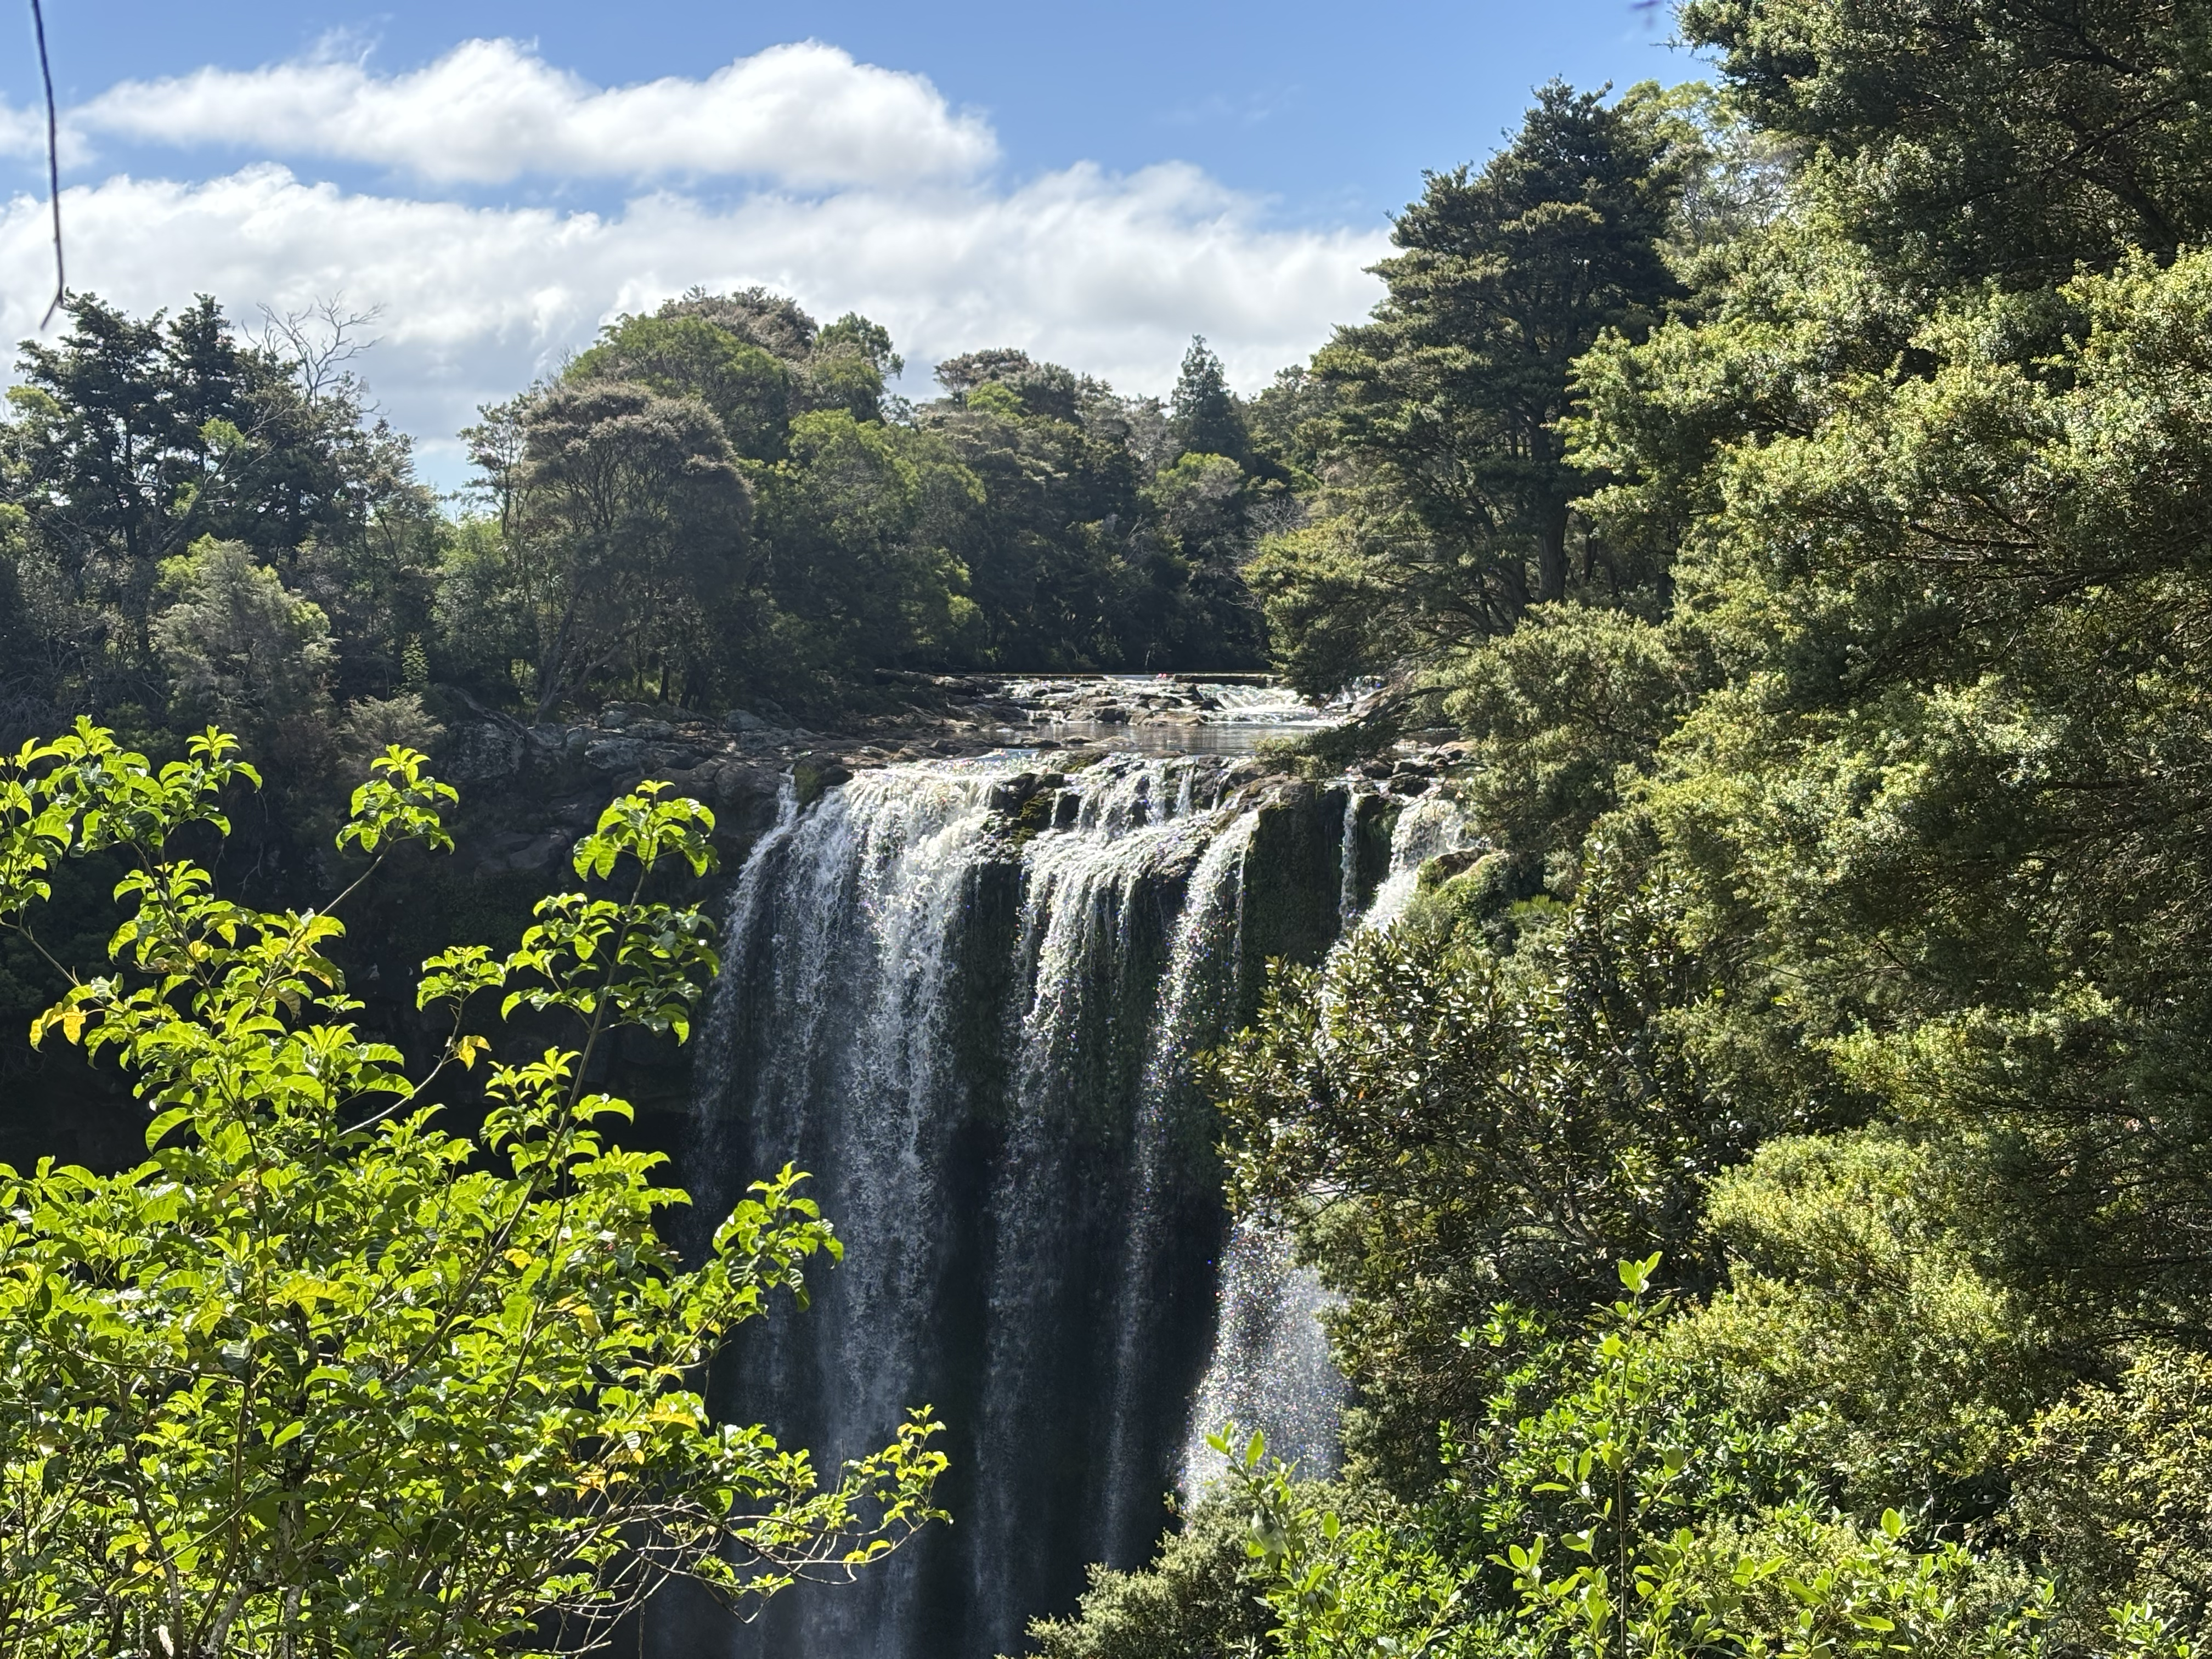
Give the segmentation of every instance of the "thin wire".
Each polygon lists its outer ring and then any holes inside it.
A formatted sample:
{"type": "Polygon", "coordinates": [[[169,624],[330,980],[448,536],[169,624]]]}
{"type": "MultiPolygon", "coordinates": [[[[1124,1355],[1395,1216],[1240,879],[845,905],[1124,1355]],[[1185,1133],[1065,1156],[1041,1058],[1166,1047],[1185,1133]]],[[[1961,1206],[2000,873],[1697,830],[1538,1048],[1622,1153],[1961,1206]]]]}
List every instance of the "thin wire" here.
{"type": "Polygon", "coordinates": [[[30,0],[46,105],[50,192],[53,224],[53,239],[56,259],[57,283],[54,297],[40,325],[42,331],[65,302],[66,290],[58,179],[58,114],[45,34],[40,0],[30,0]]]}

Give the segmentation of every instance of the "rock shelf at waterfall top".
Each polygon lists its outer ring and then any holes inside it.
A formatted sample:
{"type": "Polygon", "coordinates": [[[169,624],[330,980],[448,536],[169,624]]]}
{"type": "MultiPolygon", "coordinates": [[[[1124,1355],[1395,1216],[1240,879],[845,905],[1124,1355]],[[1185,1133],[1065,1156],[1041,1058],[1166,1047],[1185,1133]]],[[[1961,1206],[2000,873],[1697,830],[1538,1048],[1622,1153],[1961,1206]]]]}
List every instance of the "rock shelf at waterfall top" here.
{"type": "MultiPolygon", "coordinates": [[[[1333,725],[1346,711],[1314,707],[1261,674],[1158,676],[883,676],[896,707],[839,718],[837,731],[814,730],[770,702],[713,713],[635,703],[611,703],[591,720],[529,726],[500,716],[455,722],[441,763],[447,776],[505,798],[501,822],[481,836],[464,836],[464,851],[483,873],[554,872],[609,798],[645,779],[663,781],[714,808],[726,865],[774,823],[786,776],[793,780],[803,805],[863,770],[889,765],[1034,750],[1040,772],[1069,769],[1100,751],[1218,755],[1249,780],[1278,769],[1256,755],[1262,741],[1333,725]]],[[[1382,792],[1410,799],[1427,791],[1464,761],[1461,744],[1407,740],[1359,769],[1382,792]]]]}

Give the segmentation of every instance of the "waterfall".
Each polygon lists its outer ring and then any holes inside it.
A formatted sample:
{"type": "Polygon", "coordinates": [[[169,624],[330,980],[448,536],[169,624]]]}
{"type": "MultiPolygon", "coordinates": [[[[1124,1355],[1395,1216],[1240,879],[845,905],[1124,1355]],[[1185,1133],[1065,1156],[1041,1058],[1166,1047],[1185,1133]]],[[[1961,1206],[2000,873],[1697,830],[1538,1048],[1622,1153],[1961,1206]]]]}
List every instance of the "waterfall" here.
{"type": "MultiPolygon", "coordinates": [[[[1219,1477],[1223,1462],[1207,1440],[1227,1425],[1264,1433],[1270,1452],[1311,1475],[1331,1475],[1339,1463],[1338,1423],[1346,1387],[1329,1352],[1322,1321],[1341,1300],[1327,1291],[1312,1268],[1297,1264],[1286,1231],[1271,1218],[1244,1215],[1235,1221],[1220,1263],[1215,1348],[1193,1407],[1181,1463],[1180,1490],[1194,1498],[1219,1477]]],[[[1347,787],[1341,841],[1339,945],[1357,931],[1388,926],[1401,915],[1416,890],[1420,868],[1428,860],[1460,846],[1465,821],[1455,805],[1439,793],[1419,797],[1401,809],[1392,827],[1388,872],[1364,914],[1358,905],[1357,832],[1362,794],[1347,787]]]]}
{"type": "Polygon", "coordinates": [[[1358,869],[1358,825],[1361,795],[1358,790],[1348,786],[1345,791],[1345,810],[1340,833],[1340,854],[1338,915],[1340,933],[1348,932],[1358,917],[1360,908],[1358,869]]]}
{"type": "Polygon", "coordinates": [[[1358,924],[1362,927],[1386,927],[1401,915],[1416,892],[1421,867],[1432,858],[1461,847],[1465,819],[1456,805],[1439,793],[1419,796],[1401,809],[1391,834],[1389,870],[1358,924]]]}
{"type": "MultiPolygon", "coordinates": [[[[1164,1240],[1154,1199],[1174,1150],[1175,1108],[1192,1087],[1191,1064],[1196,1050],[1224,1036],[1235,975],[1240,961],[1243,866],[1258,819],[1249,811],[1212,841],[1194,873],[1188,898],[1176,928],[1143,1080],[1138,1117],[1133,1230],[1121,1301],[1126,1310],[1145,1306],[1163,1267],[1164,1240]]],[[[1135,1397],[1136,1380],[1146,1373],[1145,1346],[1150,1334],[1145,1321],[1123,1320],[1116,1354],[1117,1394],[1109,1461],[1109,1486],[1117,1505],[1108,1519],[1109,1536],[1127,1536],[1133,1528],[1158,1521],[1157,1509],[1133,1515],[1147,1499],[1139,1467],[1141,1407],[1135,1397]]]]}
{"type": "MultiPolygon", "coordinates": [[[[802,809],[791,787],[730,891],[721,976],[701,1034],[696,1115],[681,1159],[700,1223],[725,1212],[746,1181],[794,1163],[847,1246],[842,1264],[812,1273],[809,1310],[781,1305],[745,1328],[709,1388],[716,1410],[811,1449],[823,1469],[884,1444],[910,1404],[936,1407],[953,1464],[940,1496],[955,1516],[851,1585],[794,1588],[750,1625],[671,1613],[650,1633],[665,1659],[982,1659],[1024,1652],[1028,1619],[1071,1607],[1088,1561],[1140,1565],[1168,1520],[1162,1498],[1192,1474],[1187,1434],[1211,1412],[1251,1419],[1318,1468],[1333,1457],[1337,1384],[1315,1317],[1326,1299],[1278,1238],[1225,1226],[1213,1117],[1194,1061],[1251,1014],[1263,958],[1286,953],[1315,961],[1379,872],[1360,872],[1361,802],[1297,783],[1242,789],[1257,769],[1218,754],[1116,754],[1063,775],[1048,755],[1017,751],[977,760],[916,763],[864,772],[802,809]]],[[[1407,805],[1372,916],[1407,860],[1445,833],[1431,806],[1407,805]]]]}
{"type": "Polygon", "coordinates": [[[1042,757],[1018,755],[870,770],[801,811],[792,796],[741,872],[729,900],[723,975],[702,1036],[697,1112],[684,1162],[702,1217],[726,1211],[743,1180],[794,1162],[847,1245],[842,1264],[814,1275],[810,1310],[780,1309],[747,1329],[713,1390],[717,1407],[812,1449],[825,1467],[884,1443],[908,1404],[933,1403],[947,1424],[954,1528],[937,1529],[853,1586],[788,1591],[749,1630],[657,1638],[664,1652],[891,1659],[1019,1653],[1027,1618],[1070,1601],[1088,1559],[1141,1562],[1166,1519],[1158,1500],[1173,1483],[1184,1406],[1205,1363],[1221,1221],[1210,1108],[1194,1092],[1189,1059],[1225,1033],[1243,988],[1243,863],[1262,814],[1252,803],[1221,804],[1231,763],[1218,757],[1115,756],[1063,777],[1042,757]]]}
{"type": "Polygon", "coordinates": [[[1280,1228],[1253,1218],[1239,1218],[1221,1258],[1216,1353],[1194,1405],[1181,1467],[1182,1490],[1194,1498],[1218,1478],[1222,1460],[1206,1442],[1226,1425],[1264,1432],[1271,1455],[1296,1464],[1305,1475],[1331,1475],[1339,1465],[1338,1421],[1346,1386],[1329,1351],[1322,1319],[1340,1300],[1325,1289],[1312,1269],[1295,1264],[1290,1240],[1280,1228]]]}

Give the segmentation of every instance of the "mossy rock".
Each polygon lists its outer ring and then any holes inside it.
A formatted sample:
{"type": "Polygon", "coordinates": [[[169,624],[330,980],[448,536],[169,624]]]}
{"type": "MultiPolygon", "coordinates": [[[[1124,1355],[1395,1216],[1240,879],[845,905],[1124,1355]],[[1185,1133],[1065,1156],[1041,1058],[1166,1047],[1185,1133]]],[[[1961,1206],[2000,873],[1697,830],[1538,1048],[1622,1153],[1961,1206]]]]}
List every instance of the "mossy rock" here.
{"type": "Polygon", "coordinates": [[[834,759],[802,757],[793,764],[793,775],[798,804],[802,807],[811,806],[830,788],[849,781],[853,775],[850,769],[834,759]]]}
{"type": "Polygon", "coordinates": [[[1282,957],[1306,963],[1318,963],[1335,937],[1340,920],[1339,912],[1343,799],[1341,793],[1320,792],[1309,783],[1279,785],[1261,805],[1250,848],[1245,859],[1246,886],[1243,904],[1243,963],[1240,1016],[1248,1017],[1255,1006],[1267,959],[1282,957]]]}

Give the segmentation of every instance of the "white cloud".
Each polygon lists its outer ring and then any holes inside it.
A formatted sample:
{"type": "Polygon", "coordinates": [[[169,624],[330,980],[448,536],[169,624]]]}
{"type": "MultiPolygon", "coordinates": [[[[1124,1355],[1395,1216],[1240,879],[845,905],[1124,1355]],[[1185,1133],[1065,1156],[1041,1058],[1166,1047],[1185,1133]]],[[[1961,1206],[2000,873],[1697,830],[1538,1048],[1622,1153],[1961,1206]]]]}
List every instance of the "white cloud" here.
{"type": "MultiPolygon", "coordinates": [[[[363,366],[397,423],[428,440],[434,472],[453,479],[448,437],[482,401],[509,395],[621,311],[642,309],[696,283],[720,290],[758,282],[792,294],[823,318],[856,308],[887,325],[909,358],[923,362],[984,344],[1013,344],[1133,390],[1164,391],[1192,332],[1207,335],[1239,385],[1255,386],[1372,304],[1379,286],[1360,269],[1383,252],[1381,234],[1266,228],[1251,203],[1179,164],[1119,177],[1082,165],[1007,191],[981,184],[848,191],[811,199],[766,192],[721,208],[666,190],[639,197],[617,215],[471,205],[340,191],[266,163],[198,183],[117,178],[64,191],[72,283],[136,312],[212,292],[236,315],[342,292],[353,307],[380,306],[381,343],[363,366]]],[[[37,326],[48,232],[43,202],[21,195],[0,210],[0,337],[19,338],[37,326]]]]}
{"type": "MultiPolygon", "coordinates": [[[[243,71],[209,67],[177,78],[120,83],[70,112],[73,131],[184,147],[216,147],[283,158],[315,156],[388,167],[441,183],[500,183],[527,174],[626,179],[741,174],[808,188],[969,178],[996,160],[996,140],[981,117],[953,111],[926,77],[856,63],[846,52],[816,41],[780,46],[735,61],[701,80],[670,77],[626,88],[599,88],[507,40],[474,40],[417,70],[380,77],[356,62],[293,61],[243,71]]],[[[0,148],[21,148],[21,116],[0,108],[0,148]]]]}
{"type": "Polygon", "coordinates": [[[19,110],[0,99],[0,155],[30,156],[45,155],[46,136],[42,118],[27,109],[19,110]]]}

